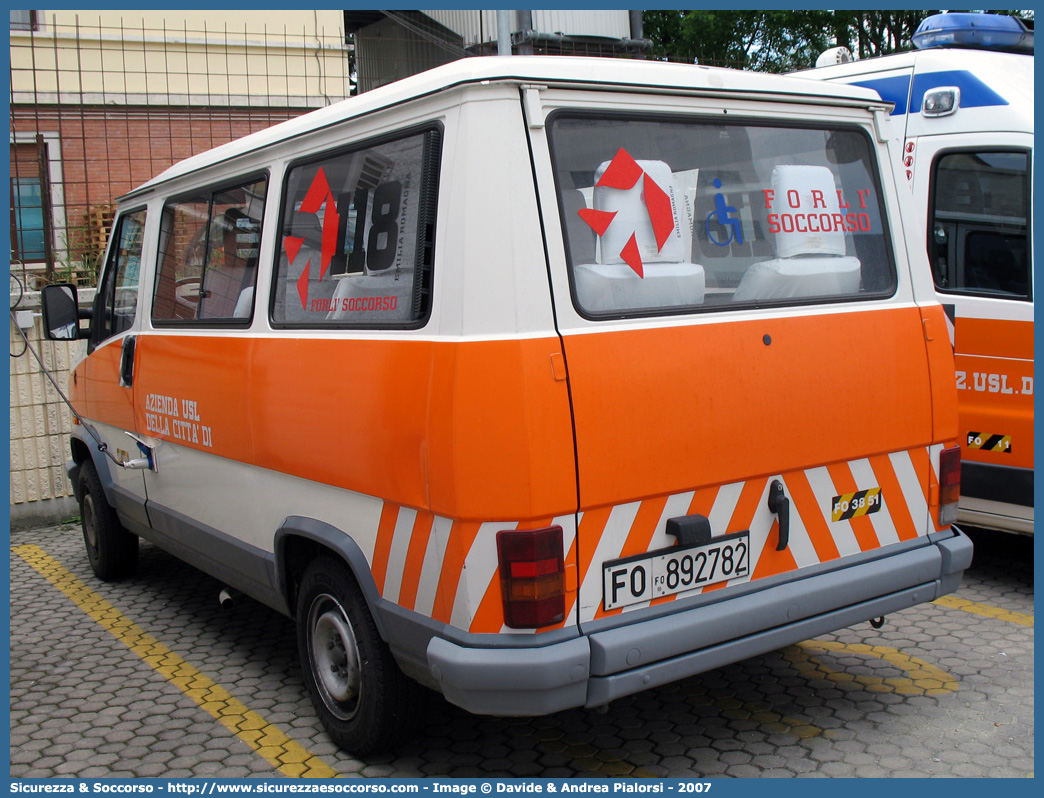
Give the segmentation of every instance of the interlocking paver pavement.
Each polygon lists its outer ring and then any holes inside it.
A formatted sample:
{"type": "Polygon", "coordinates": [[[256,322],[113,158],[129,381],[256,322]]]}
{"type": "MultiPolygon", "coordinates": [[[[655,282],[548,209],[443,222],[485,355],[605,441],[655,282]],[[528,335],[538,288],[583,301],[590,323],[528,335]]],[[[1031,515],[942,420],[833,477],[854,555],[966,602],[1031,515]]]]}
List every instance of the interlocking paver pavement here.
{"type": "Polygon", "coordinates": [[[1033,596],[1032,539],[976,532],[976,560],[954,600],[908,609],[889,617],[880,631],[866,624],[615,702],[606,712],[569,711],[542,718],[476,718],[431,696],[419,734],[395,753],[359,760],[335,748],[322,730],[308,701],[296,656],[294,628],[289,620],[246,598],[229,611],[218,605],[220,584],[145,543],[138,573],[120,584],[103,584],[92,577],[77,527],[65,526],[11,533],[11,776],[16,777],[279,777],[296,775],[310,762],[315,774],[372,777],[454,776],[803,777],[1024,777],[1033,774],[1033,596]],[[85,587],[80,591],[123,625],[109,631],[18,554],[35,546],[85,587]]]}

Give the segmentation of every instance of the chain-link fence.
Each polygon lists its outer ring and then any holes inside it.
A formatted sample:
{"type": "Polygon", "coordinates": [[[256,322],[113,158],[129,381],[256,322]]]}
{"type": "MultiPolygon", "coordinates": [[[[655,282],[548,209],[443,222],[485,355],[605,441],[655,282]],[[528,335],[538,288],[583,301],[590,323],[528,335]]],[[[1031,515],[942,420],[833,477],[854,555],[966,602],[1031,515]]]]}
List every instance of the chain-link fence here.
{"type": "Polygon", "coordinates": [[[17,25],[12,12],[10,106],[12,271],[29,289],[44,281],[65,280],[93,284],[104,248],[116,198],[181,159],[349,95],[350,59],[342,25],[327,28],[308,11],[299,30],[231,19],[214,23],[201,14],[196,22],[168,20],[146,15],[128,19],[108,14],[91,18],[67,12],[17,25]]]}
{"type": "MultiPolygon", "coordinates": [[[[64,389],[79,344],[41,340],[38,293],[33,290],[50,281],[95,285],[118,197],[184,158],[350,95],[351,52],[344,35],[341,12],[274,12],[272,20],[202,14],[173,20],[170,11],[132,14],[56,12],[43,19],[34,12],[12,12],[10,46],[10,230],[12,291],[11,358],[11,518],[20,524],[69,516],[72,488],[64,472],[71,416],[34,358],[29,356],[20,328],[64,389]]],[[[81,289],[82,300],[93,292],[81,289]]]]}
{"type": "MultiPolygon", "coordinates": [[[[18,325],[51,362],[63,387],[78,344],[41,341],[38,287],[52,282],[95,286],[118,198],[182,159],[317,108],[456,59],[498,54],[497,11],[47,11],[10,11],[10,231],[13,321],[11,331],[11,512],[56,500],[67,514],[72,490],[64,474],[70,417],[35,361],[27,355],[18,325]]],[[[511,48],[515,54],[642,57],[651,43],[632,37],[628,11],[511,11],[511,48]]]]}
{"type": "MultiPolygon", "coordinates": [[[[11,241],[12,270],[30,287],[60,280],[94,284],[117,198],[181,159],[310,110],[456,59],[498,53],[496,11],[347,11],[159,12],[12,12],[10,45],[11,241]]],[[[512,12],[512,49],[515,54],[643,57],[652,43],[629,37],[628,11],[570,12],[512,12]]]]}

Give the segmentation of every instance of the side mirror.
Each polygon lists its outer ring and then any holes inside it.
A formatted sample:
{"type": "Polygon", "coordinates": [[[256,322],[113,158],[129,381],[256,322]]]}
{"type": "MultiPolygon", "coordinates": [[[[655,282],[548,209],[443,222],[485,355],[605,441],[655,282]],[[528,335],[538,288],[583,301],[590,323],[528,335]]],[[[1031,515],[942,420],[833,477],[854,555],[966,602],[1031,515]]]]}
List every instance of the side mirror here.
{"type": "Polygon", "coordinates": [[[89,337],[89,330],[81,330],[79,323],[82,314],[89,318],[90,313],[81,314],[78,303],[77,288],[71,284],[46,285],[41,292],[43,327],[46,338],[54,340],[71,340],[89,337]]]}

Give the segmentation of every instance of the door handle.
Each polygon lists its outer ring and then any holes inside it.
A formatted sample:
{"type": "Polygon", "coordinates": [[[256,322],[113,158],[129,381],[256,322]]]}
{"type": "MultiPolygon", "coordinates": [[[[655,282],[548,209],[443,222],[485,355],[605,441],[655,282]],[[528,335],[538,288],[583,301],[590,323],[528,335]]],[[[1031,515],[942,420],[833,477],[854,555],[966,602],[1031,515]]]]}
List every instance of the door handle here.
{"type": "Polygon", "coordinates": [[[779,539],[776,550],[781,551],[787,548],[789,541],[789,518],[790,502],[784,491],[783,483],[775,478],[770,485],[767,504],[770,511],[778,516],[779,526],[779,539]]]}
{"type": "Polygon", "coordinates": [[[121,387],[131,387],[133,383],[134,360],[136,344],[136,336],[129,335],[123,339],[119,376],[119,383],[121,387]]]}

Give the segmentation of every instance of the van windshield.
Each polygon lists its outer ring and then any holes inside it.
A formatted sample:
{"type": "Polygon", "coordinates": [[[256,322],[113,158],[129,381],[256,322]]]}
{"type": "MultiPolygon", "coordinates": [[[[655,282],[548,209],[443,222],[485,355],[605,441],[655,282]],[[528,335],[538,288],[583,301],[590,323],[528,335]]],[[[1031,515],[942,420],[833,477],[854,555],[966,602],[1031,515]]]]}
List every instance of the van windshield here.
{"type": "Polygon", "coordinates": [[[891,295],[897,283],[869,140],[862,131],[745,123],[726,124],[676,119],[558,114],[549,128],[574,301],[579,311],[589,317],[613,317],[736,307],[851,300],[891,295]]]}

